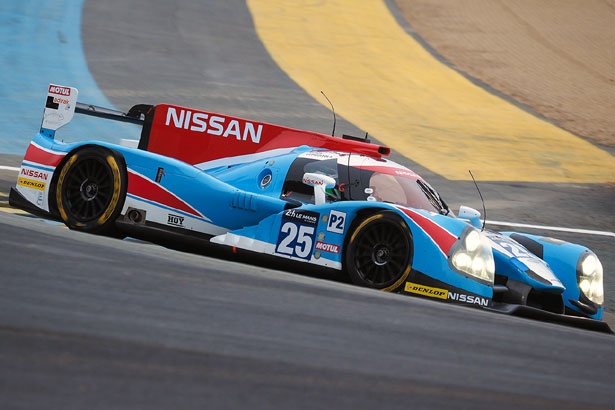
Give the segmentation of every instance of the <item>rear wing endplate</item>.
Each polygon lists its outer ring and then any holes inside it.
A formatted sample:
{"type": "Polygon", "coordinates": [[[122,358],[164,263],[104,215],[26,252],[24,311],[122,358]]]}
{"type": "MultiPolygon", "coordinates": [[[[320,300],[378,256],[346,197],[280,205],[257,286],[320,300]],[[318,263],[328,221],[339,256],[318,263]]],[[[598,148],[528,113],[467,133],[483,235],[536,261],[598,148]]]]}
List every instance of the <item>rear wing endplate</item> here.
{"type": "Polygon", "coordinates": [[[83,114],[117,121],[130,123],[143,126],[145,121],[145,115],[150,111],[153,106],[142,104],[133,106],[128,113],[88,104],[82,103],[77,101],[78,93],[78,89],[73,87],[68,87],[50,84],[48,92],[40,132],[48,137],[53,138],[56,130],[67,124],[72,120],[74,113],[83,114]]]}

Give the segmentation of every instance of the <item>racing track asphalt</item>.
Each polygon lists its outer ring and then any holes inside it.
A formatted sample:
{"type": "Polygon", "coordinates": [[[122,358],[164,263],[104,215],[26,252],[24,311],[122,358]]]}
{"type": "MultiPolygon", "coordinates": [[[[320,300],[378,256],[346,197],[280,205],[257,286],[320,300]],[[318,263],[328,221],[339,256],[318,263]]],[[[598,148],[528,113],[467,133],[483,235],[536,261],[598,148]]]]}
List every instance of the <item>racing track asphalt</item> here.
{"type": "Polygon", "coordinates": [[[2,262],[4,267],[0,281],[0,391],[3,409],[32,408],[404,408],[612,408],[612,366],[615,349],[613,336],[368,290],[342,284],[164,249],[150,244],[112,239],[72,232],[37,219],[0,213],[2,262]]]}
{"type": "MultiPolygon", "coordinates": [[[[362,289],[341,284],[172,251],[147,244],[83,235],[34,219],[0,212],[0,395],[3,408],[382,408],[433,407],[458,408],[611,408],[615,398],[612,387],[615,344],[612,336],[362,289]]],[[[268,57],[255,34],[244,2],[128,1],[86,2],[83,17],[83,41],[91,72],[106,96],[122,110],[137,102],[173,102],[327,133],[331,127],[330,113],[300,90],[268,57]]],[[[492,219],[554,224],[603,230],[612,218],[608,201],[613,192],[590,186],[480,183],[492,219]]],[[[454,204],[464,203],[480,209],[471,184],[448,181],[400,157],[395,157],[428,178],[454,204]]],[[[608,265],[613,244],[598,237],[594,247],[608,265]]],[[[340,119],[338,131],[360,135],[358,129],[340,119]]]]}

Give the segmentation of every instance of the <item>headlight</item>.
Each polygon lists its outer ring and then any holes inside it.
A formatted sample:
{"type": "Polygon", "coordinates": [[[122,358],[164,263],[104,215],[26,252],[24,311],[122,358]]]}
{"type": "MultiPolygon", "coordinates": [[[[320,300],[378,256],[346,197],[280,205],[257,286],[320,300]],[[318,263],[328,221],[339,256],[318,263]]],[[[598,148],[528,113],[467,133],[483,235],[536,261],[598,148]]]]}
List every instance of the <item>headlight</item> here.
{"type": "Polygon", "coordinates": [[[470,275],[476,278],[494,284],[495,265],[491,246],[489,240],[474,227],[468,226],[464,230],[457,241],[453,245],[449,253],[449,262],[454,271],[470,275]]]}
{"type": "Polygon", "coordinates": [[[580,290],[587,298],[598,305],[602,305],[604,301],[603,282],[603,268],[601,263],[595,254],[589,251],[586,251],[581,255],[577,264],[577,279],[580,290]]]}

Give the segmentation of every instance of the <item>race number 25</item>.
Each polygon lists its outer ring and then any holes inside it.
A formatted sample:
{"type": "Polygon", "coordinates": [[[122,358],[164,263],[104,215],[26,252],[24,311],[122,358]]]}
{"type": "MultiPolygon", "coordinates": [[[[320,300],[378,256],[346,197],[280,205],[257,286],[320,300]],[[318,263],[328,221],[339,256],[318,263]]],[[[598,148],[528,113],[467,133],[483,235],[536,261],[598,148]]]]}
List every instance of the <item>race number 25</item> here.
{"type": "Polygon", "coordinates": [[[309,259],[313,247],[315,234],[315,227],[289,221],[285,221],[281,226],[276,251],[278,253],[304,259],[309,259]]]}

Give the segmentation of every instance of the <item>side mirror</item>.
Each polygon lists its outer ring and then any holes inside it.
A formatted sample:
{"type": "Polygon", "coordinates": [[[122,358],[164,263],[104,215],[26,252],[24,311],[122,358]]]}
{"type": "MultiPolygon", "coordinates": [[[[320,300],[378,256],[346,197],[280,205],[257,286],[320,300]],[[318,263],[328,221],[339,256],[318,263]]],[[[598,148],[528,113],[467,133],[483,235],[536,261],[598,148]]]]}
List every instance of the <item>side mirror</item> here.
{"type": "Polygon", "coordinates": [[[474,209],[463,205],[459,207],[458,218],[460,219],[467,220],[471,225],[477,228],[482,228],[482,224],[480,219],[481,213],[474,209]]]}
{"type": "Polygon", "coordinates": [[[305,173],[302,180],[303,183],[314,187],[315,204],[320,205],[325,203],[325,189],[329,187],[333,187],[337,184],[334,178],[325,175],[314,173],[305,173]]]}

